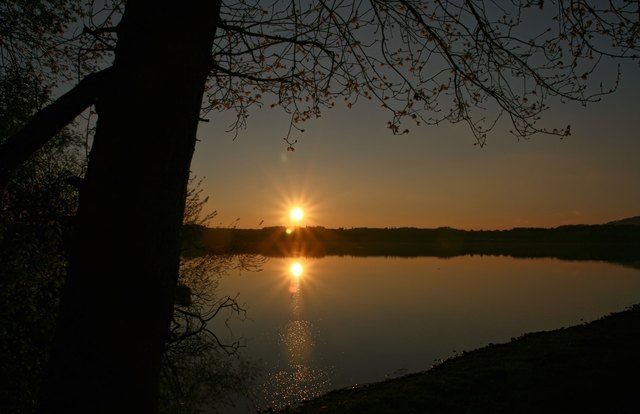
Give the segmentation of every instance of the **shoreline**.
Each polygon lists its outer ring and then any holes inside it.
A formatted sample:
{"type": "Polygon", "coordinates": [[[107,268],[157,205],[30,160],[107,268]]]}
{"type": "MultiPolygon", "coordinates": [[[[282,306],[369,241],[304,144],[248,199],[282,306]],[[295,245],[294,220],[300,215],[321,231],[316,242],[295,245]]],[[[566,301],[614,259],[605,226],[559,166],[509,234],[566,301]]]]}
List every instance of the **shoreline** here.
{"type": "Polygon", "coordinates": [[[640,412],[640,398],[637,387],[640,370],[640,303],[622,311],[613,313],[591,322],[556,330],[527,333],[506,343],[493,344],[452,357],[426,371],[352,388],[335,390],[317,398],[279,412],[308,414],[319,413],[471,413],[610,412],[623,413],[640,412]]]}

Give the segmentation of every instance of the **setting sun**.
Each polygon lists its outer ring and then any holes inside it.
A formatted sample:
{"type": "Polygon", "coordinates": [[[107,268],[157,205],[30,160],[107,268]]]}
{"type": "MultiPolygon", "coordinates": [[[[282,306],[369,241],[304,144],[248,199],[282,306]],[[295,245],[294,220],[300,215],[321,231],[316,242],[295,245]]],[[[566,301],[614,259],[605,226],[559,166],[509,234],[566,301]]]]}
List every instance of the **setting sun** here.
{"type": "Polygon", "coordinates": [[[298,207],[297,207],[290,209],[290,213],[289,215],[292,221],[296,222],[300,222],[303,218],[304,217],[304,213],[302,209],[298,207]]]}

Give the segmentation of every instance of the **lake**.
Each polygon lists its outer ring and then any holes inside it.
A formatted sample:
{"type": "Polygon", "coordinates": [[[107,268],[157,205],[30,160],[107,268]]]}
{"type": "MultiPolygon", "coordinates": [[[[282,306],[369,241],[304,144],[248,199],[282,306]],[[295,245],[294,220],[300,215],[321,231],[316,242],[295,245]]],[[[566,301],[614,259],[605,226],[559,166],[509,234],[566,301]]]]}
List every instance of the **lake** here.
{"type": "MultiPolygon", "coordinates": [[[[527,332],[556,329],[589,321],[640,302],[640,269],[597,261],[563,261],[555,259],[519,259],[501,256],[459,256],[447,259],[431,257],[405,258],[371,257],[270,258],[259,272],[237,272],[224,277],[219,285],[220,294],[238,295],[238,301],[247,311],[247,321],[233,321],[230,328],[234,338],[244,337],[243,357],[257,363],[261,374],[256,389],[255,403],[258,408],[283,407],[334,389],[383,380],[412,372],[427,370],[435,364],[464,350],[471,350],[492,343],[506,342],[527,332]]],[[[233,412],[255,412],[255,405],[243,401],[233,412]]],[[[229,332],[219,326],[217,330],[223,339],[229,332]]]]}

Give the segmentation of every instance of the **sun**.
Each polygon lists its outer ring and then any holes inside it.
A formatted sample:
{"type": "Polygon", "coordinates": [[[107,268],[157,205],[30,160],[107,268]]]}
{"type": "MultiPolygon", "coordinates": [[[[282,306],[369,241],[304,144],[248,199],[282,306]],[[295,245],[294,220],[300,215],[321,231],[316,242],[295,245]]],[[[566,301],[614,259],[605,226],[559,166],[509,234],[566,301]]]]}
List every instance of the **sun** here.
{"type": "Polygon", "coordinates": [[[290,218],[293,222],[299,222],[303,219],[304,215],[304,211],[299,207],[295,207],[291,209],[289,214],[290,218]]]}

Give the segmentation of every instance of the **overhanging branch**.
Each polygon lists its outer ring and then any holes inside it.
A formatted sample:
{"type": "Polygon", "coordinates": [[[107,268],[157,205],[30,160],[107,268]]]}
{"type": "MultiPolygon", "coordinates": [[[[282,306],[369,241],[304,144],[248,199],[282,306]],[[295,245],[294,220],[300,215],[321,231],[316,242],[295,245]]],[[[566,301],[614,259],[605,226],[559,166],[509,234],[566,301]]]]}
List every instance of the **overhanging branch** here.
{"type": "Polygon", "coordinates": [[[0,194],[3,192],[11,174],[24,162],[54,136],[70,123],[83,111],[91,105],[95,103],[104,87],[108,84],[113,68],[109,68],[86,76],[78,85],[49,105],[41,110],[18,132],[0,145],[0,194]]]}

